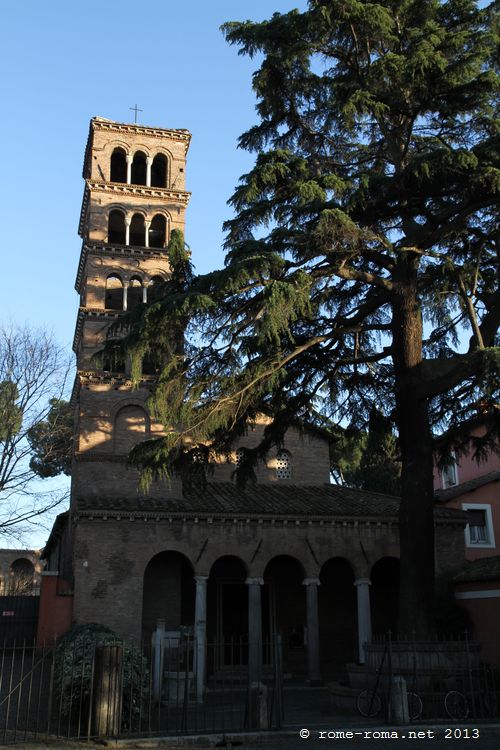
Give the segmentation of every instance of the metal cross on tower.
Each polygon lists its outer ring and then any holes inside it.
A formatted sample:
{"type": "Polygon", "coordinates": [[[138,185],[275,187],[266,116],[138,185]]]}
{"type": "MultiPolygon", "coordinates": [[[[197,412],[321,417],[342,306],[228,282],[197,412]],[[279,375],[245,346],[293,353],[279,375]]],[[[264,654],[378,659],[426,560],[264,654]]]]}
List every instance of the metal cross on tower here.
{"type": "Polygon", "coordinates": [[[138,108],[137,105],[137,104],[134,105],[136,106],[128,108],[133,111],[134,111],[134,123],[137,124],[137,114],[138,112],[142,112],[143,110],[138,108]]]}

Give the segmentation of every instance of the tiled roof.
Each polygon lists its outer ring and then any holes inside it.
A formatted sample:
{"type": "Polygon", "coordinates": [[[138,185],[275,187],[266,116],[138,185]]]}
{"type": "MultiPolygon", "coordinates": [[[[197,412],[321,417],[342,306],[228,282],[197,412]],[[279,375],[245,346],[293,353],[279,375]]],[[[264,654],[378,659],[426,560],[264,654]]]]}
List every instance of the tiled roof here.
{"type": "MultiPolygon", "coordinates": [[[[214,516],[228,515],[249,516],[292,516],[376,518],[383,517],[397,519],[400,498],[336,485],[304,486],[272,483],[247,485],[243,490],[231,482],[213,482],[184,497],[159,499],[139,496],[134,499],[111,499],[83,497],[78,500],[79,511],[150,512],[176,514],[200,514],[214,516]]],[[[438,507],[435,515],[444,518],[463,518],[463,511],[438,507]]]]}
{"type": "Polygon", "coordinates": [[[467,563],[466,567],[455,576],[454,581],[458,583],[500,580],[500,555],[495,556],[480,558],[467,563]]]}
{"type": "Polygon", "coordinates": [[[439,502],[446,502],[450,500],[472,491],[487,484],[500,480],[500,470],[493,471],[460,484],[448,488],[444,490],[439,490],[435,492],[435,499],[439,502]]]}

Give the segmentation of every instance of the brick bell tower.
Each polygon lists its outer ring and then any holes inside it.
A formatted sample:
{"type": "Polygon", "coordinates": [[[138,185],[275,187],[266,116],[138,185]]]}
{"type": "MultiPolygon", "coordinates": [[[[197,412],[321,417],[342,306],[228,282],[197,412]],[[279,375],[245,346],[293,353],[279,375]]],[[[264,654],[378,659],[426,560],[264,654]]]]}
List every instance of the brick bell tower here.
{"type": "MultiPolygon", "coordinates": [[[[125,466],[128,453],[137,442],[161,433],[161,426],[150,419],[146,403],[154,378],[144,365],[140,388],[134,388],[128,376],[127,365],[105,364],[99,370],[91,356],[101,349],[109,328],[125,311],[154,298],[159,283],[168,278],[169,270],[166,248],[172,229],[184,230],[185,214],[190,195],[185,189],[185,164],[191,136],[187,130],[163,129],[133,124],[123,124],[95,116],[91,121],[83,168],[85,184],[79,227],[79,233],[83,241],[76,282],[80,303],[73,346],[77,359],[77,373],[73,397],[76,408],[76,438],[72,480],[72,511],[78,513],[79,501],[96,497],[104,509],[118,497],[121,502],[138,498],[137,474],[125,466]]],[[[151,487],[150,496],[175,492],[175,486],[151,487]]],[[[75,558],[78,554],[78,543],[75,548],[75,558]]]]}

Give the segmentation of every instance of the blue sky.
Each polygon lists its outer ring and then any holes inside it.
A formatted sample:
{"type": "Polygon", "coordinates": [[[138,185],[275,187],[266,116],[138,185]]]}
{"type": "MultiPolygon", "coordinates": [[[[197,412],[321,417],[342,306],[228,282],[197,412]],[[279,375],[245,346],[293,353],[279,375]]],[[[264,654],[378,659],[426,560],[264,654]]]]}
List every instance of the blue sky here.
{"type": "MultiPolygon", "coordinates": [[[[187,187],[193,193],[187,216],[186,235],[198,273],[222,266],[222,222],[231,215],[226,204],[240,175],[249,169],[254,157],[236,149],[238,135],[257,121],[250,76],[258,63],[237,55],[237,48],[227,45],[218,27],[226,20],[261,20],[294,7],[305,8],[306,0],[216,0],[211,3],[111,0],[76,2],[21,0],[20,3],[2,3],[0,59],[2,116],[0,122],[3,151],[0,184],[1,226],[0,322],[12,321],[50,329],[61,343],[71,346],[78,301],[73,287],[81,244],[77,229],[83,186],[81,172],[89,120],[96,115],[123,122],[134,122],[130,109],[136,103],[143,110],[138,121],[142,124],[189,129],[193,137],[187,164],[187,187]]],[[[42,545],[47,535],[45,529],[29,541],[33,545],[42,545]]]]}

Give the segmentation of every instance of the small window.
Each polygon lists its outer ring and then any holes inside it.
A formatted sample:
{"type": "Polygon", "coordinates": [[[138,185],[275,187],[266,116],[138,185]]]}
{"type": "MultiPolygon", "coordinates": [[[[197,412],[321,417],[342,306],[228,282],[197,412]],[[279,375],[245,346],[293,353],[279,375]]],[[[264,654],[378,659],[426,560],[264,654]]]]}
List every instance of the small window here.
{"type": "Polygon", "coordinates": [[[466,539],[466,546],[471,547],[494,548],[495,544],[493,527],[491,510],[491,506],[487,504],[464,504],[463,507],[467,515],[467,523],[465,531],[466,539]]]}
{"type": "Polygon", "coordinates": [[[238,469],[241,464],[245,454],[245,449],[243,448],[239,448],[235,451],[235,455],[234,462],[238,469]]]}
{"type": "Polygon", "coordinates": [[[470,543],[473,544],[483,544],[489,542],[487,524],[486,513],[484,509],[476,510],[470,509],[466,511],[468,520],[470,543]]]}
{"type": "Polygon", "coordinates": [[[441,474],[442,488],[445,489],[458,485],[458,476],[456,460],[453,457],[449,464],[448,464],[441,470],[441,474]]]}
{"type": "Polygon", "coordinates": [[[281,450],[277,455],[276,460],[276,478],[279,480],[286,480],[291,478],[291,456],[289,452],[285,450],[281,450]]]}

